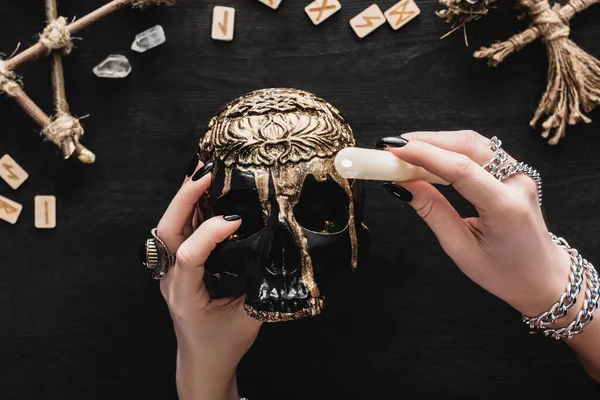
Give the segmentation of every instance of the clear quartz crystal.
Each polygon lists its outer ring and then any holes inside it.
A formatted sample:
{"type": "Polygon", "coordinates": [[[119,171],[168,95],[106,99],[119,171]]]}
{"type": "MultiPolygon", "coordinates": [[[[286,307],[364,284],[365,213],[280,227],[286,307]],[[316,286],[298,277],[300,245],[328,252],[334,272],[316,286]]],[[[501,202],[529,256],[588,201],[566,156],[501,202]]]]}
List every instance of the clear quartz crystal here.
{"type": "Polygon", "coordinates": [[[138,34],[132,44],[131,49],[137,52],[142,53],[153,48],[158,46],[166,42],[165,34],[162,26],[157,25],[149,29],[138,34]]]}
{"type": "Polygon", "coordinates": [[[128,60],[125,56],[121,55],[114,54],[109,56],[94,68],[93,71],[95,75],[101,78],[124,78],[128,76],[131,72],[132,68],[128,60]]]}

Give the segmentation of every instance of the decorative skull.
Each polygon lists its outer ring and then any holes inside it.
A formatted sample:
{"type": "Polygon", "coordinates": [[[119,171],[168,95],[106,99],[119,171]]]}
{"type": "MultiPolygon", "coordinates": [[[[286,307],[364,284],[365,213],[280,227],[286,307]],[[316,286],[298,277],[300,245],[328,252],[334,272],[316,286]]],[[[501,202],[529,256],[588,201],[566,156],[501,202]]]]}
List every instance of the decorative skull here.
{"type": "Polygon", "coordinates": [[[220,114],[212,119],[200,144],[201,161],[214,163],[212,186],[199,201],[199,213],[203,219],[218,215],[242,215],[242,224],[237,232],[215,248],[205,265],[205,282],[213,299],[247,294],[245,308],[250,316],[265,322],[286,321],[320,314],[323,306],[322,290],[326,290],[333,269],[341,267],[356,269],[360,243],[366,244],[368,232],[362,221],[362,182],[343,179],[334,168],[334,158],[338,151],[355,143],[352,130],[337,110],[325,101],[308,92],[292,89],[263,89],[245,95],[228,104],[220,114]]]}

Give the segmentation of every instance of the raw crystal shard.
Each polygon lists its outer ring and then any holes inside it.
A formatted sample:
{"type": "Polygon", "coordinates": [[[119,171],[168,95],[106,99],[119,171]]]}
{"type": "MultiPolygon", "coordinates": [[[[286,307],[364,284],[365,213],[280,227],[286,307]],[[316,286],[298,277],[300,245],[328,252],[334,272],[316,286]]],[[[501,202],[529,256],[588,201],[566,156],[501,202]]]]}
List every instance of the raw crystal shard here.
{"type": "Polygon", "coordinates": [[[128,60],[125,56],[121,55],[114,54],[109,56],[94,68],[93,71],[95,75],[101,78],[124,78],[128,76],[131,72],[132,68],[128,60]]]}
{"type": "Polygon", "coordinates": [[[132,44],[131,49],[137,52],[142,53],[153,48],[165,43],[166,39],[164,31],[162,26],[157,25],[149,29],[138,34],[132,44]]]}

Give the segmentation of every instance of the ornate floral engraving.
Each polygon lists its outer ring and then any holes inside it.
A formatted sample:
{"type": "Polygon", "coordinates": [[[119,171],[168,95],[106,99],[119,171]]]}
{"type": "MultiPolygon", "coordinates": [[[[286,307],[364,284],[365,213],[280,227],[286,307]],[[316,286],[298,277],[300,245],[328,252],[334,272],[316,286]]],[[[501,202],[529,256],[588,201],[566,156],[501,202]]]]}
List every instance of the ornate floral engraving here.
{"type": "Polygon", "coordinates": [[[235,164],[243,166],[257,165],[269,166],[310,160],[315,157],[325,158],[334,156],[342,148],[355,145],[352,130],[339,113],[325,101],[305,92],[292,89],[268,89],[254,92],[229,105],[216,117],[211,122],[208,130],[201,144],[203,151],[210,154],[224,162],[227,167],[235,164]]]}

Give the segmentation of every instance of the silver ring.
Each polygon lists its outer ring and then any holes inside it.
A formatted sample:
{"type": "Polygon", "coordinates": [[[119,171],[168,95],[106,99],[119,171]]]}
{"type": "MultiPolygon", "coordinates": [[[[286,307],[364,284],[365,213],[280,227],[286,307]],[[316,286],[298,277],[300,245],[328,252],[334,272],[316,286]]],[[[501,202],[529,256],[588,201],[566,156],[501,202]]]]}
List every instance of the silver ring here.
{"type": "Polygon", "coordinates": [[[483,166],[484,169],[493,175],[497,174],[496,173],[504,164],[507,161],[508,157],[507,153],[501,148],[502,142],[495,136],[491,138],[490,149],[495,152],[494,158],[484,165],[483,166]]]}
{"type": "Polygon", "coordinates": [[[156,234],[156,227],[151,231],[152,237],[146,240],[140,249],[139,255],[141,264],[152,271],[152,277],[157,280],[161,279],[166,275],[169,270],[175,263],[175,256],[170,253],[166,245],[156,234]]]}
{"type": "Polygon", "coordinates": [[[514,162],[507,165],[504,165],[508,158],[507,153],[501,148],[502,142],[495,136],[491,138],[490,149],[495,152],[494,158],[488,163],[483,166],[483,168],[500,181],[502,181],[516,174],[523,174],[528,176],[536,182],[538,199],[540,207],[542,206],[542,197],[543,193],[542,188],[542,180],[540,174],[534,169],[528,165],[522,162],[514,162]]]}

